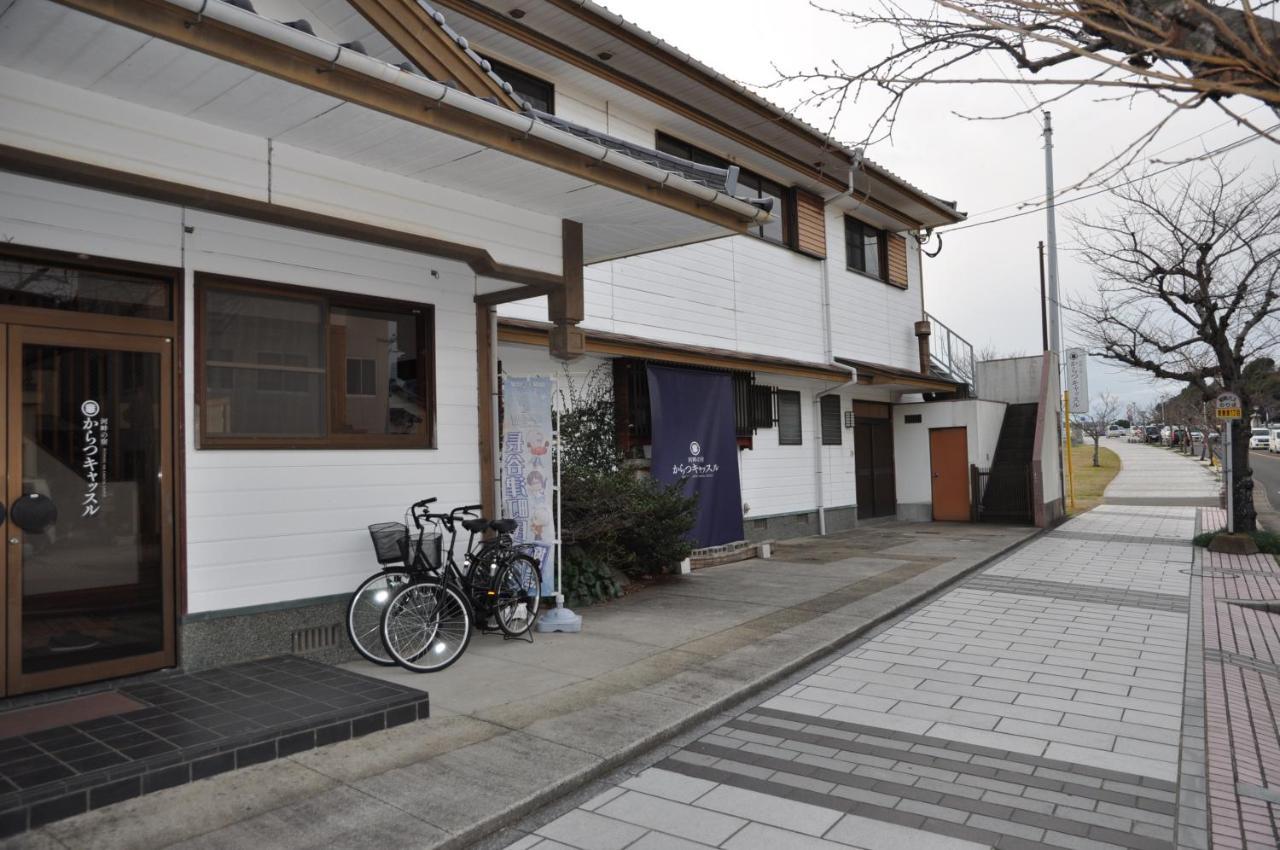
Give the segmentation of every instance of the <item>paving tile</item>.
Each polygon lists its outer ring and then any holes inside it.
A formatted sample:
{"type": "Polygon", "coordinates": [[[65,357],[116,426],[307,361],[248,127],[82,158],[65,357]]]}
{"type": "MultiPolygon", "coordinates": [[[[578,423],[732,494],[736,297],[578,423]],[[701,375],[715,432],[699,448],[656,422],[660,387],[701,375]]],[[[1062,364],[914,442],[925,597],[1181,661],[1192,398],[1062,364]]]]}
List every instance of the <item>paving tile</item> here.
{"type": "Polygon", "coordinates": [[[586,811],[575,809],[536,830],[536,834],[585,850],[621,850],[646,833],[644,828],[586,811]]]}
{"type": "Polygon", "coordinates": [[[595,810],[597,814],[700,842],[718,845],[746,823],[743,819],[629,790],[595,810]]]}
{"type": "MultiPolygon", "coordinates": [[[[784,847],[788,850],[848,850],[848,845],[759,823],[750,823],[736,833],[721,846],[725,850],[780,850],[784,847]]],[[[658,850],[661,845],[654,844],[654,850],[658,850]]]]}
{"type": "MultiPolygon", "coordinates": [[[[680,803],[691,803],[715,787],[715,783],[654,767],[650,768],[622,783],[621,788],[632,790],[680,803]]],[[[608,799],[600,800],[592,808],[596,808],[622,792],[616,789],[610,789],[613,793],[608,799]]]]}
{"type": "Polygon", "coordinates": [[[987,850],[988,845],[981,844],[863,817],[853,814],[846,814],[823,836],[829,839],[869,850],[951,850],[987,850]]]}
{"type": "Polygon", "coordinates": [[[834,810],[739,788],[720,785],[697,800],[696,806],[808,835],[820,836],[838,821],[843,813],[834,810]]]}

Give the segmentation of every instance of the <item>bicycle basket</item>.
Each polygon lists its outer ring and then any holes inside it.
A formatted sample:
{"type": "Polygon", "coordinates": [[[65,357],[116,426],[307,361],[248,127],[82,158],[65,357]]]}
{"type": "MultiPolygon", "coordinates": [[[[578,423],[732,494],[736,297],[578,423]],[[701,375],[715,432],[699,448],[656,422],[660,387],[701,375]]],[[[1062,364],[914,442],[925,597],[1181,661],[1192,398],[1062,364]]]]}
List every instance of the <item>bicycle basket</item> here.
{"type": "Polygon", "coordinates": [[[443,563],[442,554],[442,536],[439,532],[423,531],[419,539],[421,547],[420,552],[415,549],[415,568],[420,570],[437,571],[443,563]]]}
{"type": "Polygon", "coordinates": [[[374,545],[376,558],[380,565],[406,564],[408,560],[408,553],[409,535],[407,527],[403,524],[398,522],[389,522],[370,525],[368,529],[374,545]]]}

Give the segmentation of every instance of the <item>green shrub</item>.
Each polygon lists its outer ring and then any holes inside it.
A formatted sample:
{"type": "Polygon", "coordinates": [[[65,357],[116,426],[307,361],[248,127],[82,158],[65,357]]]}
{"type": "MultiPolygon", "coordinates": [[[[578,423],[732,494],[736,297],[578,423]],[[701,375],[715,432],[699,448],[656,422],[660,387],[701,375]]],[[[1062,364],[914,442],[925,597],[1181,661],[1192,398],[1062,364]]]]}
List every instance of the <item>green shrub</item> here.
{"type": "Polygon", "coordinates": [[[692,552],[693,545],[687,536],[695,522],[696,499],[684,496],[678,485],[666,486],[645,475],[626,470],[601,471],[565,468],[563,472],[562,515],[567,551],[576,550],[575,559],[578,564],[594,563],[611,567],[634,579],[671,572],[692,552]]]}
{"type": "MultiPolygon", "coordinates": [[[[1259,530],[1249,534],[1263,554],[1280,555],[1280,535],[1267,531],[1259,530]]],[[[1217,535],[1226,533],[1226,528],[1221,528],[1214,531],[1203,532],[1193,538],[1193,545],[1201,547],[1207,547],[1217,535]]]]}
{"type": "Polygon", "coordinates": [[[566,604],[573,608],[592,604],[621,596],[622,590],[607,564],[594,560],[582,548],[575,546],[567,546],[563,549],[562,580],[566,604]]]}

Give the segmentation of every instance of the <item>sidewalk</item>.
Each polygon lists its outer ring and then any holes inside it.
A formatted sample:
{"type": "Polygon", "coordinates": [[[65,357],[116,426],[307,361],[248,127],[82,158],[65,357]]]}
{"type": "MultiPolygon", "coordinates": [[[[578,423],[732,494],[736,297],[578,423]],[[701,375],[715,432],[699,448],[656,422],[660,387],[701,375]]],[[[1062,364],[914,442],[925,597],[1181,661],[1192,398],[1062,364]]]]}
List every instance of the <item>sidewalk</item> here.
{"type": "Polygon", "coordinates": [[[1216,507],[1220,505],[1219,497],[1220,485],[1216,475],[1195,459],[1155,445],[1132,443],[1116,439],[1104,440],[1105,447],[1115,452],[1121,459],[1121,470],[1104,492],[1104,504],[1119,505],[1171,505],[1216,507]]]}
{"type": "Polygon", "coordinates": [[[1057,850],[1169,850],[1175,839],[1193,549],[1194,507],[1103,505],[1033,541],[847,650],[834,653],[768,697],[739,705],[693,735],[608,779],[571,810],[542,812],[505,836],[511,850],[606,847],[844,850],[953,850],[1053,848],[1057,850]]]}
{"type": "Polygon", "coordinates": [[[45,826],[3,846],[45,848],[262,847],[461,847],[564,795],[810,663],[1035,534],[1035,529],[969,525],[876,523],[853,532],[778,544],[774,559],[714,567],[644,590],[615,603],[586,609],[582,635],[539,635],[532,644],[478,635],[457,665],[437,675],[418,676],[361,663],[347,669],[430,691],[432,718],[137,798],[45,826]]]}

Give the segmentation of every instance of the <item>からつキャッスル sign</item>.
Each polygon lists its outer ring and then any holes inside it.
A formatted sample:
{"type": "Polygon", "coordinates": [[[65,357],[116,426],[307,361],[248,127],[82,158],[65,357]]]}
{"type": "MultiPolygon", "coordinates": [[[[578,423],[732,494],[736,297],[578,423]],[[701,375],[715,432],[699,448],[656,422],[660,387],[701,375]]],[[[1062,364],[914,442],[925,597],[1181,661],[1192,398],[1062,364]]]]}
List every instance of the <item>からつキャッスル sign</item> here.
{"type": "Polygon", "coordinates": [[[82,505],[82,517],[95,516],[100,510],[107,480],[107,450],[109,442],[109,419],[102,415],[100,402],[87,398],[80,406],[82,421],[81,425],[82,473],[85,483],[82,505]]]}

